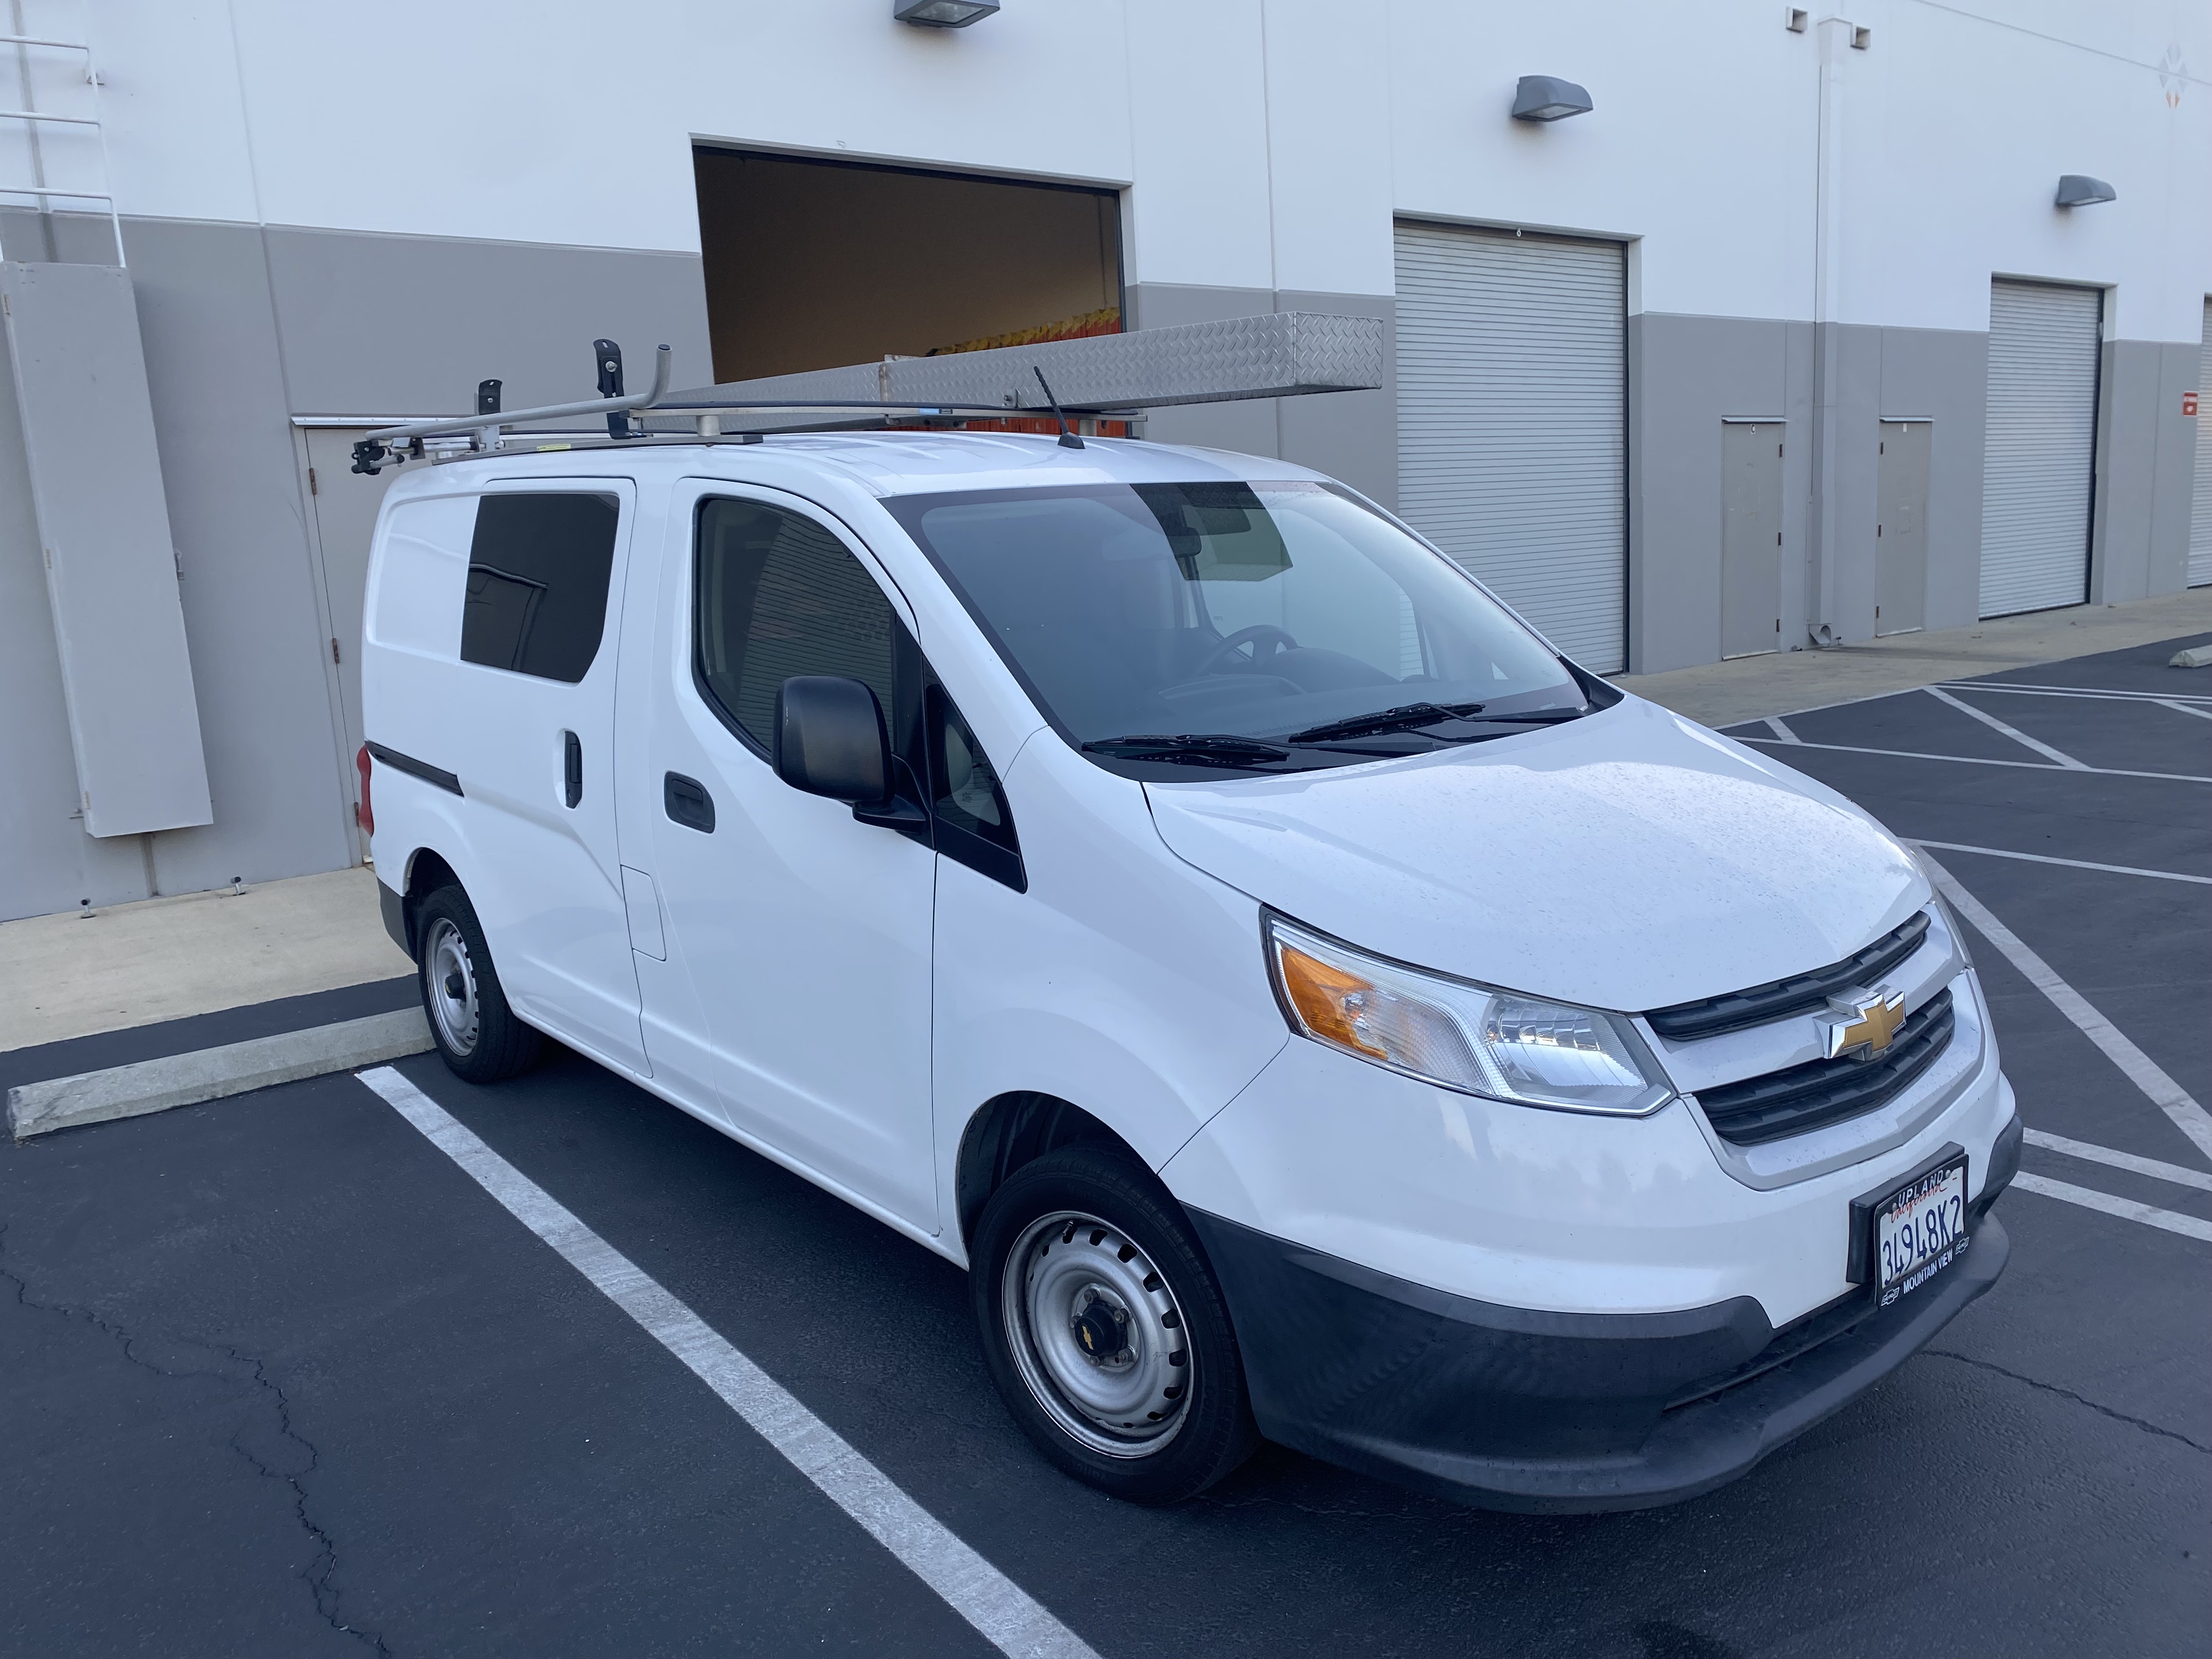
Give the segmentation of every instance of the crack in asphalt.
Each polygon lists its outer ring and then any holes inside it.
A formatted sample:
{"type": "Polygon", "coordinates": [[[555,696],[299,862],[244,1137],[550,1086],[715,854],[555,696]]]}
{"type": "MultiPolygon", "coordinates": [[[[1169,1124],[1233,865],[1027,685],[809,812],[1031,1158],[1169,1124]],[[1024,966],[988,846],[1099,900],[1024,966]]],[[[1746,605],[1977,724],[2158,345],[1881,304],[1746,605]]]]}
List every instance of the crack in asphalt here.
{"type": "MultiPolygon", "coordinates": [[[[287,1474],[244,1443],[240,1435],[232,1435],[228,1444],[261,1476],[284,1484],[291,1491],[295,1518],[318,1551],[301,1577],[309,1588],[318,1615],[337,1631],[368,1645],[380,1659],[391,1659],[391,1650],[380,1633],[351,1626],[338,1617],[340,1594],[331,1583],[338,1561],[334,1540],[309,1514],[302,1479],[319,1467],[319,1449],[293,1427],[289,1395],[269,1375],[263,1361],[222,1344],[176,1337],[159,1339],[181,1348],[195,1348],[228,1359],[234,1371],[211,1365],[193,1370],[165,1368],[134,1350],[154,1339],[137,1335],[88,1308],[34,1300],[28,1280],[0,1261],[0,1278],[14,1286],[18,1306],[83,1322],[111,1339],[127,1362],[168,1381],[206,1376],[225,1382],[247,1382],[273,1401],[278,1436],[304,1451],[307,1462],[296,1474],[287,1474]]],[[[8,1224],[0,1223],[0,1252],[4,1252],[8,1224]]]]}
{"type": "Polygon", "coordinates": [[[1923,1351],[1927,1356],[1950,1359],[1996,1374],[2076,1403],[2112,1419],[2159,1437],[2172,1439],[2202,1453],[2212,1455],[2212,1447],[2160,1425],[2118,1411],[2061,1386],[2029,1376],[2001,1365],[1952,1351],[1929,1348],[1923,1351]]]}

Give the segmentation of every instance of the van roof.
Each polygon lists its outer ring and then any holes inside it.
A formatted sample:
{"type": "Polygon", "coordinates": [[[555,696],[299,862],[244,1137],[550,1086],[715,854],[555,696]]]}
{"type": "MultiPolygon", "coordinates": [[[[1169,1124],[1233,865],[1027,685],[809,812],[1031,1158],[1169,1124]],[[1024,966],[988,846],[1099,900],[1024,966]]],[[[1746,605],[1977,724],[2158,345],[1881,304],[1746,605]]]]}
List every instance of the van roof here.
{"type": "Polygon", "coordinates": [[[843,477],[875,496],[1075,484],[1215,482],[1322,482],[1325,476],[1292,463],[1231,451],[1123,439],[1085,438],[1081,450],[1064,447],[1054,437],[1007,433],[891,431],[775,434],[753,443],[694,441],[675,436],[562,443],[558,449],[532,446],[530,434],[517,434],[501,451],[441,464],[478,477],[488,468],[504,477],[605,473],[612,451],[620,453],[624,472],[720,471],[723,463],[736,475],[748,459],[772,454],[781,461],[803,460],[843,477]]]}

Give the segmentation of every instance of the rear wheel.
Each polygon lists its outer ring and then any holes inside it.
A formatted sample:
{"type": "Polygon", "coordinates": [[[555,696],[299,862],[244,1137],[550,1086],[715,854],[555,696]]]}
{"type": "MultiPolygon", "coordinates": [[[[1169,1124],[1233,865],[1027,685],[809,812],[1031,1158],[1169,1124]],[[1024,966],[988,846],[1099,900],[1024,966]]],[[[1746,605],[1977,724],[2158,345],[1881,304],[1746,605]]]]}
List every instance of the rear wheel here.
{"type": "Polygon", "coordinates": [[[438,889],[422,902],[417,915],[418,980],[425,1012],[438,1051],[450,1070],[465,1080],[484,1085],[520,1073],[536,1060],[541,1034],[518,1019],[506,1000],[480,925],[465,893],[457,884],[438,889]]]}
{"type": "Polygon", "coordinates": [[[988,1200],[976,1230],[970,1287],[986,1355],[1001,1394],[1030,1438],[1062,1469],[1112,1495],[1145,1504],[1174,1503],[1201,1491],[1234,1469],[1257,1444],[1236,1340],[1218,1287],[1178,1206],[1147,1170],[1126,1157],[1082,1146],[1059,1150],[1020,1168],[988,1200]]]}

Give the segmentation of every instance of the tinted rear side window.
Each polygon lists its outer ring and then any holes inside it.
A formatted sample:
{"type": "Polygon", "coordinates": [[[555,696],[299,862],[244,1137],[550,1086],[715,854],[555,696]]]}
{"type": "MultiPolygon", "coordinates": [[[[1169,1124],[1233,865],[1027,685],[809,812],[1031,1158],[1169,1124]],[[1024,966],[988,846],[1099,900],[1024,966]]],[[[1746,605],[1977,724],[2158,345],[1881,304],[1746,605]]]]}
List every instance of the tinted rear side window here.
{"type": "Polygon", "coordinates": [[[514,493],[489,495],[480,499],[471,544],[463,613],[461,657],[469,662],[572,684],[584,678],[596,656],[603,635],[618,510],[614,496],[581,493],[514,493]]]}
{"type": "Polygon", "coordinates": [[[698,524],[696,634],[697,673],[702,686],[724,713],[765,751],[772,749],[775,701],[784,679],[794,675],[829,675],[856,678],[872,688],[888,721],[895,717],[895,626],[890,603],[868,571],[824,526],[799,514],[754,501],[715,498],[702,504],[698,524]]]}

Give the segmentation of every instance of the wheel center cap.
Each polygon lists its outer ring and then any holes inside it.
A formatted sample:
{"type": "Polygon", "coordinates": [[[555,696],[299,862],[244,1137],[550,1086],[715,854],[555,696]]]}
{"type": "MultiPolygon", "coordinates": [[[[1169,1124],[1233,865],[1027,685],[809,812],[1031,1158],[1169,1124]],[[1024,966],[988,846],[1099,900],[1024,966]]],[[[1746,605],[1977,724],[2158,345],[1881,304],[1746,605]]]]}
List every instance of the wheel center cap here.
{"type": "Polygon", "coordinates": [[[1088,1358],[1102,1365],[1123,1359],[1129,1349],[1127,1315],[1095,1292],[1089,1292],[1084,1307],[1071,1319],[1071,1329],[1079,1346],[1088,1358]]]}

